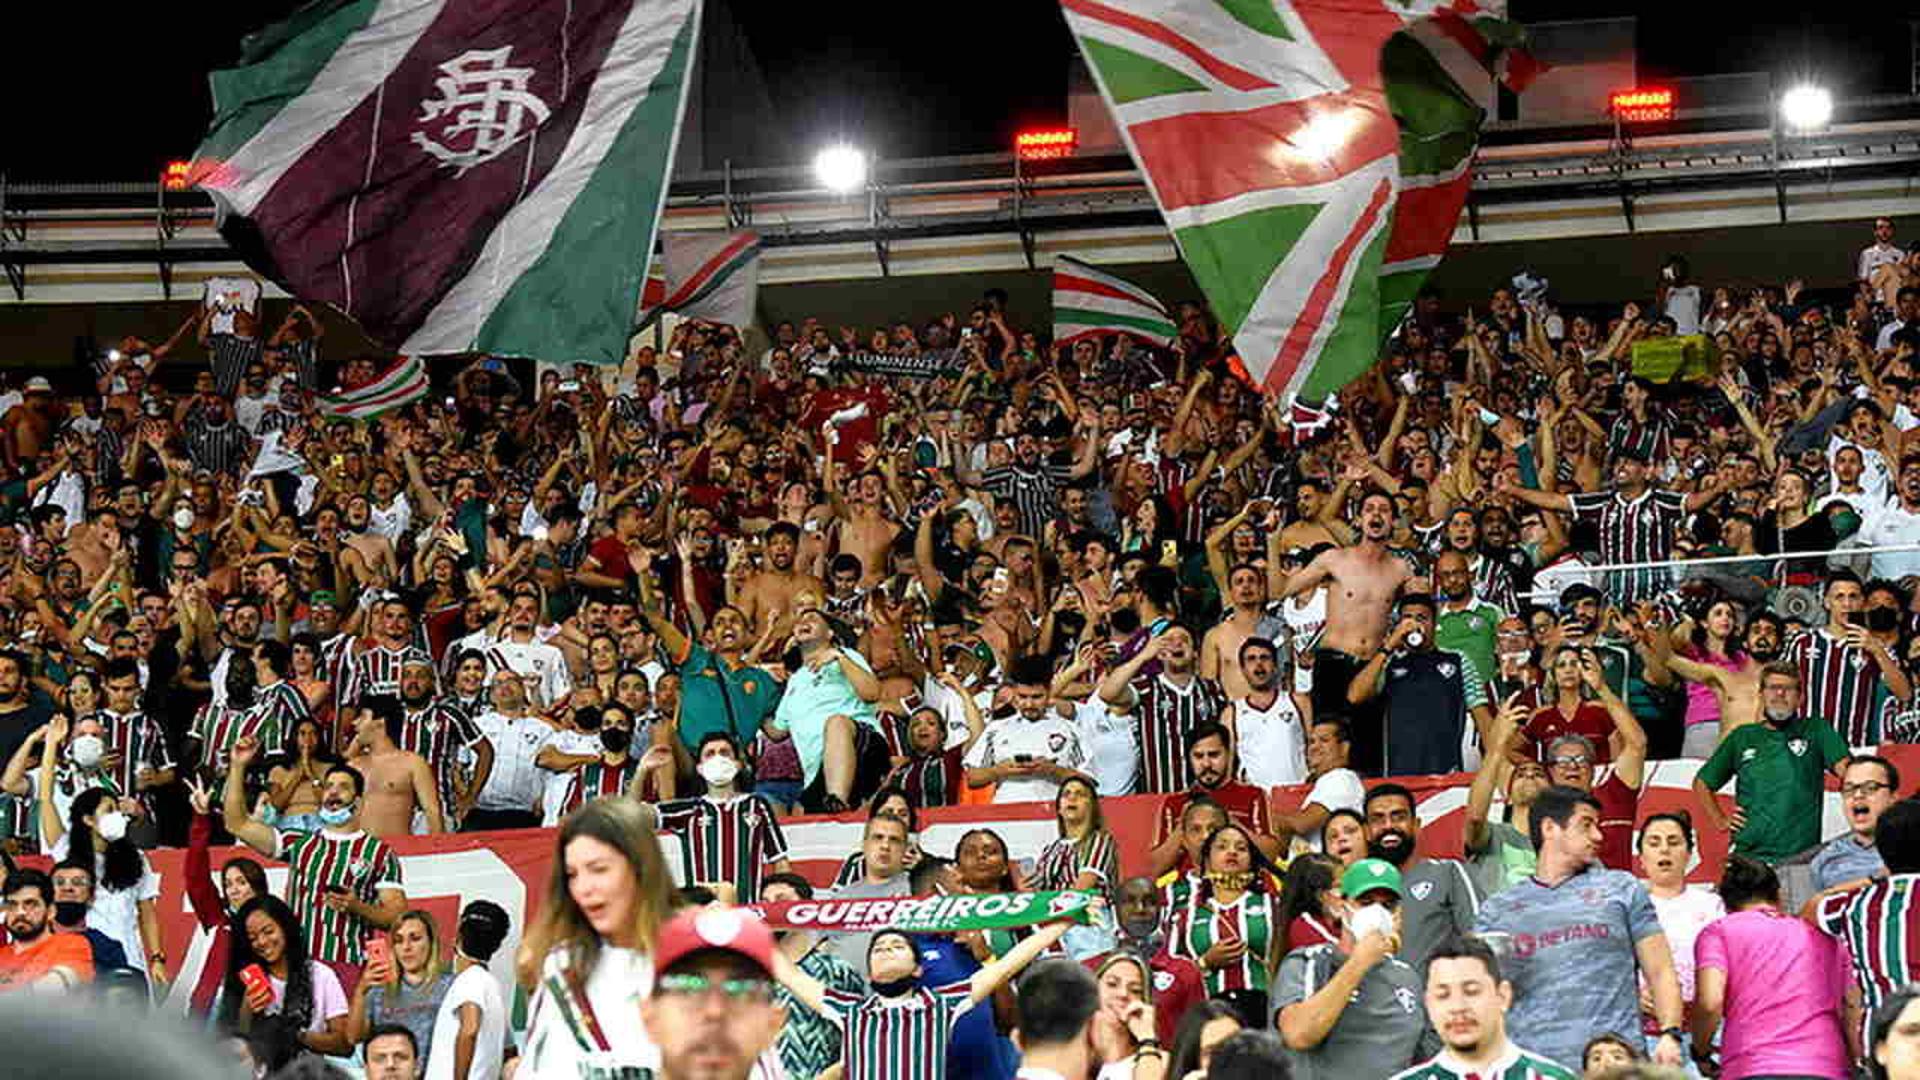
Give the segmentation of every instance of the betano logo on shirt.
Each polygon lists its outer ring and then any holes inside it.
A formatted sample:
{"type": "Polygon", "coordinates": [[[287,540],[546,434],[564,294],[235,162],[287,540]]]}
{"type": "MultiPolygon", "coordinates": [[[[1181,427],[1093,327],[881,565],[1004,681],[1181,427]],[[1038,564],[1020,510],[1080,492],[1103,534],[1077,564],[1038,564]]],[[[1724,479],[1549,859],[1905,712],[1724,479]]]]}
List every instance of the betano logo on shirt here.
{"type": "Polygon", "coordinates": [[[1579,940],[1609,938],[1611,931],[1610,925],[1597,924],[1577,924],[1549,931],[1538,935],[1523,933],[1513,934],[1512,939],[1514,955],[1519,958],[1527,958],[1537,951],[1579,940]]]}

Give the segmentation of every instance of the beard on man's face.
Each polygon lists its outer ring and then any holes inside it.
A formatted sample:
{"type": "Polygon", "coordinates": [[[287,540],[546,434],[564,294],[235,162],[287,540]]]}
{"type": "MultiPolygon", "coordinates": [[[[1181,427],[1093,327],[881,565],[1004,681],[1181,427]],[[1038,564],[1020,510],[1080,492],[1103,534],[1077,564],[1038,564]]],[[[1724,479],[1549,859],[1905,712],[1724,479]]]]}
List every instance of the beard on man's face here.
{"type": "Polygon", "coordinates": [[[1404,865],[1414,851],[1414,844],[1411,834],[1403,829],[1389,828],[1381,831],[1368,841],[1368,853],[1370,857],[1382,859],[1398,867],[1404,865]]]}

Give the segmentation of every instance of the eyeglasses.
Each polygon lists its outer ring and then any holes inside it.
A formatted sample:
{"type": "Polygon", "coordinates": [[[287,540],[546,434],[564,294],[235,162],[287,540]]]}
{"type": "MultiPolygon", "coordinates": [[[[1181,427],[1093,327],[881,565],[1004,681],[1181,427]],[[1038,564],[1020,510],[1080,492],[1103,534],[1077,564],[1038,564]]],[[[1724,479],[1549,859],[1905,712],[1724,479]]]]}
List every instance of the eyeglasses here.
{"type": "Polygon", "coordinates": [[[1881,782],[1862,782],[1851,785],[1843,785],[1840,790],[1843,796],[1850,797],[1860,796],[1867,797],[1882,791],[1891,789],[1891,785],[1881,782]]]}
{"type": "Polygon", "coordinates": [[[705,997],[717,991],[730,1003],[763,1002],[770,1000],[772,992],[771,982],[762,978],[735,978],[717,979],[701,974],[684,973],[661,975],[656,982],[656,993],[690,998],[705,997]]]}
{"type": "Polygon", "coordinates": [[[1581,754],[1555,756],[1549,759],[1549,764],[1556,766],[1574,766],[1590,764],[1591,758],[1587,755],[1581,754]]]}

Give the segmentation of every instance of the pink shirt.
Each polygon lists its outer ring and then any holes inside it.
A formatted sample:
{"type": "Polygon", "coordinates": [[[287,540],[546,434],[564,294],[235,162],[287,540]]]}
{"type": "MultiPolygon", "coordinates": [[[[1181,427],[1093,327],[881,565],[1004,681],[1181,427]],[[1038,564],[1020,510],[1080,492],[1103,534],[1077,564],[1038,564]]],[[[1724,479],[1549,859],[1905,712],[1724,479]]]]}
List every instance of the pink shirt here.
{"type": "MultiPolygon", "coordinates": [[[[1709,684],[1687,681],[1686,685],[1687,701],[1683,724],[1689,728],[1695,724],[1719,721],[1721,708],[1719,697],[1709,684]]],[[[1739,659],[1717,656],[1700,647],[1690,645],[1681,650],[1682,656],[1695,662],[1718,667],[1731,673],[1738,673],[1744,665],[1743,659],[1739,659]]]]}
{"type": "Polygon", "coordinates": [[[1769,909],[1751,909],[1726,916],[1703,929],[1696,943],[1696,970],[1718,969],[1726,973],[1721,1076],[1726,1080],[1757,1076],[1827,1077],[1842,1080],[1851,1075],[1843,1029],[1843,994],[1850,977],[1850,961],[1841,942],[1803,921],[1769,909]]]}

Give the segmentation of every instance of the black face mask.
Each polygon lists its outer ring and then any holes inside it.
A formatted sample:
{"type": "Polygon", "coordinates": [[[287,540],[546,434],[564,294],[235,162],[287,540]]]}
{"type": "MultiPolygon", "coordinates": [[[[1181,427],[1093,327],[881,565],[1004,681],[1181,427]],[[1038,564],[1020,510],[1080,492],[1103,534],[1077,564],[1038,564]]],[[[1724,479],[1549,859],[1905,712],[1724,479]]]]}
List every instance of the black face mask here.
{"type": "Polygon", "coordinates": [[[68,927],[79,927],[85,924],[89,909],[89,904],[78,901],[57,901],[54,905],[54,919],[57,924],[68,927]]]}
{"type": "Polygon", "coordinates": [[[617,753],[622,753],[629,749],[632,739],[632,732],[624,728],[616,727],[608,727],[600,731],[600,738],[603,746],[608,752],[617,753]]]}
{"type": "Polygon", "coordinates": [[[870,986],[873,991],[883,997],[893,998],[903,996],[918,987],[918,981],[916,977],[910,975],[892,980],[870,982],[870,986]]]}

